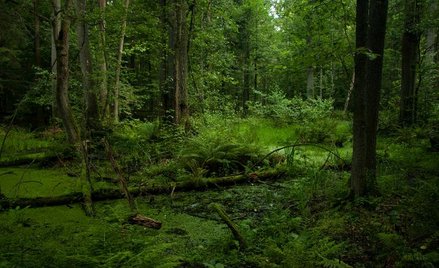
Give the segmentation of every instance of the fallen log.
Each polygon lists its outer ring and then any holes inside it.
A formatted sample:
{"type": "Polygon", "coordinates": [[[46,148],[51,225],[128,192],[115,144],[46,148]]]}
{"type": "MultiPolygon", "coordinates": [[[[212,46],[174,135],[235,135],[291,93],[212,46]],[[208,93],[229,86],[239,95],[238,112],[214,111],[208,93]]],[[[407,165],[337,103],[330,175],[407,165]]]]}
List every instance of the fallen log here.
{"type": "Polygon", "coordinates": [[[136,214],[131,216],[130,216],[128,220],[129,223],[138,225],[143,226],[148,228],[159,229],[161,228],[162,224],[162,223],[158,221],[140,214],[136,214]]]}
{"type": "Polygon", "coordinates": [[[247,246],[246,240],[244,238],[237,226],[230,218],[222,207],[222,206],[216,203],[215,203],[211,205],[216,211],[220,217],[226,224],[231,231],[234,237],[239,243],[240,250],[244,250],[247,246]]]}
{"type": "MultiPolygon", "coordinates": [[[[200,191],[216,188],[223,186],[231,186],[239,184],[268,180],[275,180],[281,178],[285,173],[286,171],[278,168],[264,171],[216,178],[204,178],[196,179],[175,183],[171,183],[164,185],[159,185],[135,187],[130,187],[129,192],[133,197],[137,196],[163,194],[169,194],[177,192],[184,192],[197,190],[200,191]]],[[[10,208],[23,207],[39,207],[52,206],[67,205],[75,203],[80,203],[84,201],[83,194],[82,192],[74,192],[66,195],[47,197],[24,198],[12,199],[0,199],[0,210],[5,210],[10,208]]],[[[96,190],[92,194],[92,201],[100,201],[126,198],[124,194],[118,189],[105,188],[96,190]]]]}

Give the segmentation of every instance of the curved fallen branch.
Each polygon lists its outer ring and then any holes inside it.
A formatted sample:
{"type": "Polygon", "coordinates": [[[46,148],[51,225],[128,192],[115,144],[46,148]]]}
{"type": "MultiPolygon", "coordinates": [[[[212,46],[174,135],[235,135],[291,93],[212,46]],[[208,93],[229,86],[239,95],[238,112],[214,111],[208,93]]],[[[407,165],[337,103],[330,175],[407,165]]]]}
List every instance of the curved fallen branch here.
{"type": "MultiPolygon", "coordinates": [[[[285,171],[281,169],[272,169],[270,170],[217,178],[205,178],[175,183],[171,183],[164,185],[159,185],[136,187],[130,187],[129,191],[132,196],[141,196],[149,194],[170,194],[173,192],[183,192],[197,190],[206,190],[219,187],[217,186],[230,186],[244,183],[268,180],[275,180],[281,178],[285,173],[285,171]]],[[[75,192],[68,194],[59,196],[49,197],[24,198],[14,199],[0,199],[0,210],[18,207],[39,207],[65,205],[83,202],[83,192],[75,192]]],[[[124,194],[118,189],[103,188],[92,192],[92,200],[97,201],[110,200],[126,198],[124,194]]]]}

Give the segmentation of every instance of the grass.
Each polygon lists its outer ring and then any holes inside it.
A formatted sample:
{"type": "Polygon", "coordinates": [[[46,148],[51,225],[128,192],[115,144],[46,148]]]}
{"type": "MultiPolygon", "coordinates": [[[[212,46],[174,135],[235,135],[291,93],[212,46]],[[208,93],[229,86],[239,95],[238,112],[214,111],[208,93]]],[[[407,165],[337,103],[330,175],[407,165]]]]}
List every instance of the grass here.
{"type": "MultiPolygon", "coordinates": [[[[173,193],[173,195],[148,196],[136,199],[140,213],[163,222],[162,230],[154,230],[127,224],[126,219],[130,213],[125,200],[96,203],[97,214],[95,218],[85,217],[79,205],[35,209],[19,208],[0,213],[0,267],[250,267],[377,267],[386,265],[390,267],[434,267],[439,265],[439,238],[438,227],[439,211],[435,205],[439,197],[438,173],[439,167],[438,154],[427,150],[428,142],[385,137],[378,140],[378,185],[381,195],[347,202],[349,173],[320,169],[327,159],[329,152],[313,146],[297,147],[294,152],[286,150],[280,153],[283,165],[290,165],[289,173],[275,182],[256,182],[247,185],[214,189],[202,192],[173,193]],[[230,231],[211,207],[212,202],[221,204],[249,245],[246,250],[240,250],[230,231]]],[[[207,123],[196,127],[197,133],[189,138],[174,136],[177,142],[172,143],[175,157],[190,145],[202,150],[214,142],[256,146],[266,153],[283,145],[295,143],[299,138],[298,134],[308,133],[320,137],[320,130],[309,127],[303,132],[300,126],[276,126],[268,120],[209,118],[207,123]]],[[[78,178],[67,177],[65,169],[14,168],[0,168],[1,191],[9,197],[22,196],[57,195],[75,189],[78,178]]],[[[179,170],[178,158],[160,158],[146,163],[157,163],[146,171],[134,173],[131,183],[158,183],[186,179],[195,175],[179,170]]],[[[337,153],[349,161],[352,149],[348,134],[350,130],[349,122],[337,121],[333,132],[320,145],[337,153]],[[334,137],[343,137],[343,147],[336,147],[333,142],[334,137]]],[[[142,163],[143,156],[139,154],[136,163],[142,163]]],[[[100,182],[99,187],[108,187],[108,183],[100,182]]],[[[146,140],[139,147],[154,142],[146,140]]],[[[331,164],[338,160],[330,157],[331,164]]],[[[129,126],[134,133],[137,128],[129,126]]],[[[163,145],[158,141],[157,148],[163,145]]]]}
{"type": "Polygon", "coordinates": [[[3,141],[5,141],[3,146],[0,161],[0,165],[7,163],[12,163],[16,161],[25,160],[28,162],[35,160],[43,159],[48,156],[52,156],[56,155],[54,151],[57,150],[62,150],[58,141],[61,135],[60,133],[52,130],[47,130],[40,133],[32,133],[19,128],[12,128],[7,134],[6,139],[4,140],[6,134],[4,129],[0,128],[0,146],[3,141]]]}
{"type": "Polygon", "coordinates": [[[163,228],[159,231],[123,223],[128,208],[123,201],[104,202],[97,204],[98,215],[94,218],[86,217],[79,206],[42,208],[36,209],[16,209],[0,214],[1,236],[0,267],[9,267],[14,264],[23,267],[113,267],[117,266],[130,267],[174,267],[184,260],[204,262],[213,260],[221,251],[221,247],[229,238],[228,230],[220,223],[198,218],[184,214],[176,213],[168,208],[155,209],[146,204],[144,200],[138,198],[139,212],[163,222],[163,228]],[[17,239],[19,236],[26,239],[17,239]]]}

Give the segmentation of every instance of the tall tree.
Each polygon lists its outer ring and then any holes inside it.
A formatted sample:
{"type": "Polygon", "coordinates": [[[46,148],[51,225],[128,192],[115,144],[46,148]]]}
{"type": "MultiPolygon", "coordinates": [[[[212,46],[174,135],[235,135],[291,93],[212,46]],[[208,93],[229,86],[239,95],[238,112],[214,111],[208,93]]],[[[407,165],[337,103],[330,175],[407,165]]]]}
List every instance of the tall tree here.
{"type": "MultiPolygon", "coordinates": [[[[52,0],[52,23],[51,46],[51,66],[52,88],[53,96],[57,96],[57,60],[56,37],[60,31],[61,25],[61,0],[52,0]]],[[[58,113],[57,102],[55,98],[52,107],[52,117],[58,117],[58,113]]]]}
{"type": "Polygon", "coordinates": [[[189,110],[188,103],[188,86],[187,82],[188,78],[188,29],[186,19],[186,15],[188,11],[187,0],[175,0],[174,5],[172,32],[174,43],[173,41],[174,63],[173,65],[174,69],[173,85],[174,89],[174,107],[175,111],[174,118],[175,123],[179,125],[182,124],[186,126],[188,123],[189,110]]]}
{"type": "Polygon", "coordinates": [[[85,104],[86,130],[95,129],[99,123],[99,113],[96,90],[95,87],[95,78],[93,74],[92,58],[91,55],[89,39],[89,33],[88,26],[86,22],[86,0],[76,0],[76,9],[79,19],[77,26],[77,38],[79,51],[80,66],[82,74],[82,84],[84,91],[85,100],[85,104]]]}
{"type": "Polygon", "coordinates": [[[70,143],[74,144],[80,142],[80,136],[79,131],[71,110],[68,91],[69,87],[69,34],[71,22],[72,0],[66,0],[62,9],[58,5],[61,3],[57,0],[52,0],[53,7],[55,16],[61,16],[60,21],[60,27],[57,29],[57,19],[54,20],[53,31],[53,35],[55,43],[56,51],[56,91],[55,93],[56,103],[59,115],[63,122],[64,127],[66,131],[67,137],[70,143]],[[60,13],[61,9],[63,13],[60,13]]]}
{"type": "Polygon", "coordinates": [[[367,195],[373,193],[376,189],[376,140],[378,117],[378,110],[380,97],[382,74],[382,67],[384,52],[384,44],[388,4],[388,0],[357,0],[356,17],[356,44],[354,93],[353,144],[353,150],[352,171],[350,183],[351,196],[355,197],[367,195]]]}
{"type": "Polygon", "coordinates": [[[98,1],[100,17],[99,26],[99,48],[98,55],[100,68],[99,79],[100,86],[99,91],[99,97],[100,111],[101,119],[106,118],[109,112],[109,102],[108,97],[109,99],[108,88],[108,58],[107,53],[106,30],[106,0],[100,0],[98,1]]]}
{"type": "Polygon", "coordinates": [[[119,43],[117,53],[117,57],[115,77],[115,82],[113,96],[113,120],[115,123],[119,122],[119,117],[120,110],[119,106],[120,84],[121,84],[120,80],[122,64],[122,57],[124,48],[125,36],[127,24],[127,18],[130,2],[130,0],[124,0],[124,10],[120,32],[119,43]]]}
{"type": "Polygon", "coordinates": [[[399,121],[402,126],[410,126],[416,122],[417,114],[417,109],[418,93],[416,89],[416,78],[419,54],[420,35],[421,37],[419,26],[420,18],[421,0],[405,0],[405,21],[402,39],[401,54],[401,80],[400,103],[400,110],[399,121]]]}
{"type": "Polygon", "coordinates": [[[35,60],[35,64],[36,66],[41,67],[41,47],[40,42],[40,24],[39,9],[38,11],[39,5],[39,1],[37,0],[33,0],[34,14],[34,35],[35,33],[34,40],[34,50],[35,56],[34,54],[35,60]]]}

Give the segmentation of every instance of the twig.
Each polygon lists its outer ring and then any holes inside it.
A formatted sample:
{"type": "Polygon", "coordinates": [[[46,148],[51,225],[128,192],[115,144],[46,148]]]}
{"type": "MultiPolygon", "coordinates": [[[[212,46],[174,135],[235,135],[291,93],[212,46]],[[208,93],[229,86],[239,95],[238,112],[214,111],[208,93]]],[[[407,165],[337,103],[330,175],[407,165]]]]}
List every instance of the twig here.
{"type": "Polygon", "coordinates": [[[134,203],[133,198],[128,189],[127,182],[123,175],[121,170],[116,161],[115,160],[113,151],[111,146],[105,137],[104,139],[103,137],[103,141],[109,159],[111,163],[112,167],[118,178],[119,184],[121,188],[121,189],[128,201],[130,209],[133,211],[136,211],[136,207],[134,203]]]}

